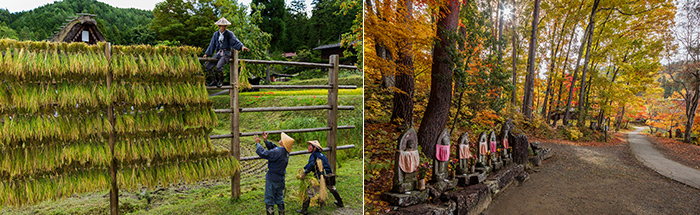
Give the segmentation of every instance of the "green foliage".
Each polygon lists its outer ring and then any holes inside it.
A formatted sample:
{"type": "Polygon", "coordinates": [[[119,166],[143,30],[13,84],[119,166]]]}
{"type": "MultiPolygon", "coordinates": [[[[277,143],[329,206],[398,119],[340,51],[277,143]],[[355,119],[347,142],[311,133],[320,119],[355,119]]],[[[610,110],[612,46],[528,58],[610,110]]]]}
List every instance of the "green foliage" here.
{"type": "Polygon", "coordinates": [[[261,17],[258,23],[257,23],[261,30],[268,33],[272,35],[271,37],[270,44],[274,47],[279,47],[279,44],[282,43],[282,39],[285,38],[286,27],[286,23],[284,22],[286,13],[284,0],[253,0],[251,4],[259,7],[252,7],[252,14],[260,13],[261,17]]]}
{"type": "Polygon", "coordinates": [[[6,10],[0,10],[5,12],[0,18],[0,22],[4,22],[18,34],[16,39],[25,40],[33,40],[37,41],[46,39],[53,35],[54,31],[63,24],[64,20],[79,13],[89,13],[98,15],[95,18],[98,23],[98,27],[108,41],[114,44],[151,44],[155,42],[154,40],[149,41],[148,33],[142,30],[149,24],[154,15],[149,11],[130,8],[128,9],[116,8],[102,2],[94,0],[65,0],[63,1],[58,1],[27,11],[23,11],[9,14],[6,10]]]}
{"type": "Polygon", "coordinates": [[[18,36],[16,31],[11,28],[7,26],[5,22],[1,22],[0,25],[0,38],[18,39],[18,36]]]}

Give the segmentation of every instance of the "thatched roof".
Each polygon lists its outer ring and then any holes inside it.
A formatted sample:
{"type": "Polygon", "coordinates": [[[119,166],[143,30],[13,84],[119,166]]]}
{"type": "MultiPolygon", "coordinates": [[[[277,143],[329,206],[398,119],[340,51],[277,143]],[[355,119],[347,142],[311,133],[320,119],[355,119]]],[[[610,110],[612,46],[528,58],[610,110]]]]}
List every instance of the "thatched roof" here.
{"type": "Polygon", "coordinates": [[[83,42],[82,37],[82,31],[87,31],[89,34],[89,39],[88,43],[93,44],[105,41],[105,39],[103,35],[96,26],[96,22],[94,18],[96,15],[92,14],[78,13],[76,17],[72,17],[72,19],[67,19],[65,23],[57,30],[51,38],[47,39],[52,42],[83,42]]]}

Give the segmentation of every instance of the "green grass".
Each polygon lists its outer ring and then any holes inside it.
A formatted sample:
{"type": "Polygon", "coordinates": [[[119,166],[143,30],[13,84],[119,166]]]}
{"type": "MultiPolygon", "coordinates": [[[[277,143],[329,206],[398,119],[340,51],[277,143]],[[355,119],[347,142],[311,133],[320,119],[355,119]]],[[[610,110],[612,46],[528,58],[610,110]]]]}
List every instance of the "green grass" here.
{"type": "MultiPolygon", "coordinates": [[[[287,82],[274,82],[273,85],[328,85],[328,78],[327,77],[323,78],[317,78],[307,79],[303,80],[293,79],[287,82]]],[[[338,80],[339,85],[354,85],[358,87],[358,88],[362,88],[363,84],[363,75],[352,75],[345,77],[341,75],[338,80]]]]}
{"type": "MultiPolygon", "coordinates": [[[[120,192],[120,211],[124,214],[264,214],[264,175],[267,167],[263,165],[263,171],[241,176],[242,194],[241,199],[230,201],[230,181],[226,179],[215,182],[204,182],[194,185],[175,187],[159,190],[151,190],[140,193],[120,192]]],[[[351,93],[339,95],[339,104],[356,106],[354,111],[339,111],[339,125],[355,125],[356,129],[339,130],[339,145],[355,144],[356,148],[338,151],[338,189],[346,204],[345,208],[339,209],[332,204],[333,198],[329,193],[329,203],[322,209],[312,205],[309,212],[319,214],[360,214],[362,210],[363,183],[362,178],[362,134],[363,122],[362,118],[363,102],[361,93],[351,93]]],[[[327,110],[316,110],[312,111],[249,113],[242,113],[240,119],[242,132],[299,128],[326,127],[327,110]]],[[[13,207],[0,209],[0,214],[109,214],[108,191],[98,193],[88,194],[62,200],[50,201],[19,208],[13,207]]],[[[327,104],[327,96],[316,96],[305,91],[284,91],[291,96],[249,95],[242,95],[239,100],[242,107],[295,106],[318,105],[327,104]]],[[[308,160],[308,155],[291,156],[287,170],[285,202],[288,214],[294,214],[294,210],[301,208],[301,202],[294,198],[298,188],[299,181],[295,178],[298,169],[305,165],[308,160]]],[[[313,132],[311,133],[290,134],[296,141],[293,151],[306,150],[306,140],[317,139],[325,146],[327,132],[313,132]]],[[[230,133],[230,114],[217,114],[219,122],[211,134],[221,134],[230,133]]],[[[229,108],[228,95],[209,97],[215,108],[229,108]]],[[[241,137],[241,151],[250,151],[255,147],[253,137],[241,137]]],[[[230,143],[229,139],[212,140],[215,146],[227,148],[230,143]]],[[[270,135],[269,140],[279,140],[279,135],[270,135]]],[[[283,91],[273,91],[278,95],[283,91]]],[[[264,161],[245,161],[249,162],[266,162],[264,161]]]]}
{"type": "MultiPolygon", "coordinates": [[[[260,179],[252,182],[244,188],[240,199],[232,201],[230,197],[230,181],[224,181],[213,183],[206,183],[191,189],[178,189],[172,188],[143,194],[137,193],[121,193],[120,202],[120,211],[124,214],[263,214],[265,206],[264,200],[264,179],[260,179]]],[[[346,207],[341,209],[332,204],[333,198],[329,192],[329,202],[322,209],[313,203],[309,209],[310,213],[319,214],[360,214],[362,209],[362,161],[358,159],[352,159],[338,169],[337,187],[346,207]]],[[[108,198],[106,192],[102,194],[91,194],[80,197],[56,201],[47,201],[37,205],[18,208],[7,208],[0,210],[0,214],[109,214],[108,198]]],[[[301,208],[301,202],[295,198],[300,181],[295,177],[297,172],[308,160],[308,155],[292,156],[287,169],[285,203],[287,213],[293,214],[294,210],[301,208]]],[[[264,178],[264,172],[257,177],[264,178]]]]}

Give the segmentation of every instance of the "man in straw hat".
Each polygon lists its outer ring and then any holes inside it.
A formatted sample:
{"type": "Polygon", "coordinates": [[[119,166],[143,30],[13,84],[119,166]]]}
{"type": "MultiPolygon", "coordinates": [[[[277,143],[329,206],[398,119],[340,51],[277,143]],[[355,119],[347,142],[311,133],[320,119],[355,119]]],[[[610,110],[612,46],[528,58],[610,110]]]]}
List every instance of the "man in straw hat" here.
{"type": "Polygon", "coordinates": [[[289,158],[289,154],[291,151],[294,140],[282,131],[280,141],[278,142],[279,147],[267,140],[268,134],[263,131],[262,137],[268,150],[265,150],[260,144],[260,138],[256,134],[254,138],[257,147],[256,152],[260,157],[268,160],[268,171],[265,177],[266,178],[264,199],[266,206],[267,215],[271,215],[274,214],[274,206],[276,203],[280,215],[285,215],[284,203],[285,176],[289,158]]]}
{"type": "Polygon", "coordinates": [[[218,59],[217,63],[208,62],[204,65],[213,81],[208,85],[211,86],[215,85],[220,88],[223,84],[223,67],[229,60],[231,56],[231,48],[235,49],[239,51],[249,51],[237,38],[232,31],[225,29],[231,24],[226,18],[220,18],[215,24],[219,26],[219,30],[214,33],[209,45],[203,57],[211,56],[216,59],[218,59]],[[212,73],[213,66],[216,66],[216,71],[212,73]],[[217,50],[215,54],[213,52],[217,50]]]}
{"type": "Polygon", "coordinates": [[[335,185],[335,176],[332,171],[331,167],[326,156],[321,152],[322,148],[320,144],[317,140],[307,141],[308,145],[308,152],[311,152],[307,165],[303,168],[304,170],[301,176],[302,180],[309,172],[314,172],[316,178],[323,182],[316,186],[310,186],[307,190],[308,198],[303,203],[302,209],[295,211],[302,214],[307,214],[307,210],[310,204],[311,199],[325,190],[321,188],[324,184],[332,194],[336,200],[334,203],[339,207],[344,207],[343,201],[334,185],[335,185]]]}

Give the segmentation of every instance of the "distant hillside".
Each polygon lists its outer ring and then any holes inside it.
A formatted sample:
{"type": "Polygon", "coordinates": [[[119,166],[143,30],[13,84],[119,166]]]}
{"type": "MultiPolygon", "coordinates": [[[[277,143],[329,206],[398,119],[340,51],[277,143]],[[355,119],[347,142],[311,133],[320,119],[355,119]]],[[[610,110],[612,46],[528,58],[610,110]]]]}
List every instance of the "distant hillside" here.
{"type": "Polygon", "coordinates": [[[105,36],[107,40],[115,44],[139,44],[144,43],[151,44],[155,43],[155,33],[147,27],[153,17],[152,11],[136,9],[128,9],[116,8],[107,4],[93,0],[64,0],[42,6],[29,11],[10,13],[5,9],[0,9],[0,26],[3,22],[9,27],[15,31],[19,40],[43,40],[53,35],[53,32],[65,22],[65,20],[77,13],[89,13],[97,15],[96,19],[98,23],[99,28],[105,36]]]}

